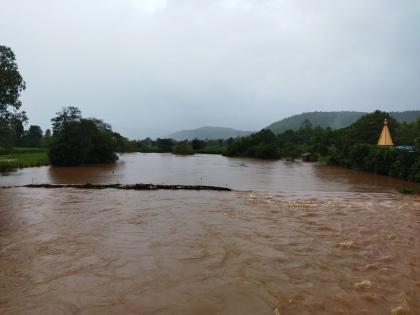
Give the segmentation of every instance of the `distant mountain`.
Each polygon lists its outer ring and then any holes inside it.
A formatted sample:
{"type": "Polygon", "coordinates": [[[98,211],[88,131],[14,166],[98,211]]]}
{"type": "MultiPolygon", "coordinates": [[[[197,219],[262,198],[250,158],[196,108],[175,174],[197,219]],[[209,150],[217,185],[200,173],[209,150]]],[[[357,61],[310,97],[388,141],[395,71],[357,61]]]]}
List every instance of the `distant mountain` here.
{"type": "Polygon", "coordinates": [[[419,117],[420,119],[420,111],[418,110],[411,110],[413,111],[394,112],[390,112],[390,115],[398,121],[401,122],[408,122],[408,123],[416,121],[419,117]]]}
{"type": "Polygon", "coordinates": [[[130,139],[137,139],[135,140],[141,139],[148,138],[146,137],[153,139],[161,138],[165,138],[168,134],[172,132],[172,130],[157,129],[137,128],[125,128],[128,129],[126,133],[123,134],[128,137],[130,139]]]}
{"type": "MultiPolygon", "coordinates": [[[[337,111],[333,112],[309,112],[291,116],[282,120],[276,122],[265,128],[271,130],[275,133],[281,133],[289,129],[296,130],[300,128],[303,122],[307,119],[311,121],[313,127],[319,126],[324,128],[329,127],[335,129],[347,127],[359,119],[363,115],[368,113],[366,112],[344,111],[337,111]]],[[[420,111],[406,111],[402,112],[390,112],[391,115],[397,120],[401,122],[411,122],[420,117],[420,111]]]]}
{"type": "Polygon", "coordinates": [[[190,140],[195,138],[204,140],[205,139],[227,139],[231,137],[235,138],[237,137],[244,136],[248,135],[252,133],[252,131],[243,131],[230,128],[220,127],[212,127],[206,126],[208,127],[203,127],[195,129],[189,130],[184,130],[173,133],[167,137],[177,140],[183,140],[188,139],[190,140]]]}

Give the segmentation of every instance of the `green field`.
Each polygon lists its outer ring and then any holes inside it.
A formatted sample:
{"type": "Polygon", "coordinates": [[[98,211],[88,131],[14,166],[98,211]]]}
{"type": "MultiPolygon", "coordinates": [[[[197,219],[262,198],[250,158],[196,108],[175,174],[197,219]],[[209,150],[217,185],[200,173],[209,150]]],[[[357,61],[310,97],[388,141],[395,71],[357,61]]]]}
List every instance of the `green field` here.
{"type": "Polygon", "coordinates": [[[20,168],[31,167],[36,167],[50,164],[48,159],[47,150],[44,148],[14,148],[12,151],[6,154],[0,154],[0,172],[7,172],[15,170],[20,168]]]}

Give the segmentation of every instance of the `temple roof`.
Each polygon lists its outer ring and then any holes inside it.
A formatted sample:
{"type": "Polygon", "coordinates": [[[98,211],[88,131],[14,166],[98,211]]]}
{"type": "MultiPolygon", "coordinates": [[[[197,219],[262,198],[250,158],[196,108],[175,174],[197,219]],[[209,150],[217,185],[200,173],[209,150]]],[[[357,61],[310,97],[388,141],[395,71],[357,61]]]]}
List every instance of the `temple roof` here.
{"type": "Polygon", "coordinates": [[[392,139],[388,126],[388,122],[387,119],[385,119],[383,128],[378,141],[378,145],[381,146],[392,146],[394,145],[392,139]]]}

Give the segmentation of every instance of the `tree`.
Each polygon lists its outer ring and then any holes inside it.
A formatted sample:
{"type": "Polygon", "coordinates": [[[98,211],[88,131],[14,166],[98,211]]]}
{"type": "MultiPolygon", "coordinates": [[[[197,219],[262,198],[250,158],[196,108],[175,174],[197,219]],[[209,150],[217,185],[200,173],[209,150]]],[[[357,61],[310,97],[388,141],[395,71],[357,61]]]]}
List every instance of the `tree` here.
{"type": "Polygon", "coordinates": [[[6,150],[10,147],[17,144],[21,136],[18,132],[23,132],[22,124],[27,120],[25,112],[18,112],[21,106],[20,95],[22,91],[26,88],[26,85],[18,70],[18,68],[13,51],[8,47],[0,45],[0,149],[6,150]]]}
{"type": "Polygon", "coordinates": [[[40,127],[35,125],[31,125],[28,130],[24,132],[23,140],[22,141],[23,146],[30,147],[38,147],[41,145],[41,141],[43,136],[43,132],[41,128],[40,127]]]}
{"type": "Polygon", "coordinates": [[[90,120],[94,122],[98,129],[104,132],[113,133],[111,125],[107,123],[100,119],[94,118],[90,118],[90,120]]]}
{"type": "Polygon", "coordinates": [[[305,119],[302,123],[300,127],[300,129],[307,130],[312,130],[313,126],[311,120],[307,119],[305,119]]]}
{"type": "Polygon", "coordinates": [[[282,150],[282,155],[286,157],[289,161],[293,161],[298,157],[300,152],[298,151],[297,146],[292,144],[293,143],[287,143],[282,150]]]}
{"type": "Polygon", "coordinates": [[[51,119],[52,123],[53,134],[54,133],[59,133],[63,130],[64,126],[68,123],[77,122],[81,120],[81,111],[76,107],[71,106],[69,107],[64,107],[61,112],[56,112],[57,116],[51,119]]]}
{"type": "Polygon", "coordinates": [[[168,138],[163,138],[165,139],[159,138],[156,140],[156,144],[159,149],[163,152],[171,152],[175,143],[174,142],[172,139],[168,138]]]}
{"type": "Polygon", "coordinates": [[[267,129],[263,129],[258,132],[245,137],[238,138],[233,141],[233,143],[229,144],[226,153],[227,156],[245,156],[261,158],[272,159],[280,157],[280,153],[277,138],[275,134],[271,130],[267,129]]]}
{"type": "Polygon", "coordinates": [[[103,128],[105,123],[97,119],[82,119],[80,110],[74,107],[64,109],[62,112],[56,113],[59,115],[52,119],[55,130],[52,139],[49,151],[49,157],[52,164],[62,166],[73,166],[85,164],[105,163],[117,161],[116,148],[116,144],[114,140],[114,134],[110,126],[106,124],[109,128],[103,128]]]}
{"type": "Polygon", "coordinates": [[[15,60],[15,55],[12,50],[8,47],[0,45],[0,117],[4,118],[3,117],[14,114],[9,110],[18,110],[21,106],[21,102],[19,99],[21,92],[26,88],[26,84],[23,79],[18,70],[18,67],[15,60]]]}
{"type": "Polygon", "coordinates": [[[10,139],[13,144],[17,146],[21,146],[22,144],[23,139],[24,135],[24,121],[23,121],[17,117],[13,117],[11,120],[11,136],[12,138],[10,139]]]}
{"type": "Polygon", "coordinates": [[[47,129],[44,134],[43,138],[41,142],[41,145],[44,147],[49,147],[51,143],[52,136],[51,131],[50,129],[47,129]]]}
{"type": "Polygon", "coordinates": [[[179,155],[190,155],[194,154],[192,147],[186,142],[184,141],[182,142],[180,142],[174,146],[173,151],[174,154],[179,155]]]}
{"type": "Polygon", "coordinates": [[[193,150],[198,150],[202,149],[206,146],[206,142],[202,140],[200,140],[196,138],[191,141],[191,145],[193,150]]]}

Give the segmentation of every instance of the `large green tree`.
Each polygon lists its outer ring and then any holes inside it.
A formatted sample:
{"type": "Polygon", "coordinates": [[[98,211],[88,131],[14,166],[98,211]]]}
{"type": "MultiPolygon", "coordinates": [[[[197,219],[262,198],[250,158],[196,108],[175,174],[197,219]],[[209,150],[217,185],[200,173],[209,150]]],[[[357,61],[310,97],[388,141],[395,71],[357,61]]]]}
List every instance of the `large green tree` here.
{"type": "Polygon", "coordinates": [[[28,147],[37,147],[41,146],[41,142],[43,135],[43,133],[42,128],[36,125],[31,125],[27,131],[25,131],[23,137],[22,141],[22,145],[28,147]]]}
{"type": "Polygon", "coordinates": [[[75,107],[69,108],[64,108],[56,117],[52,119],[54,131],[49,150],[49,157],[52,164],[62,166],[73,166],[87,164],[114,162],[117,158],[115,153],[116,147],[111,126],[98,119],[82,119],[80,110],[75,107]]]}
{"type": "Polygon", "coordinates": [[[0,45],[0,149],[4,149],[9,146],[14,145],[19,137],[15,132],[20,130],[15,126],[19,126],[19,122],[23,123],[27,120],[26,117],[25,112],[19,112],[21,105],[20,96],[26,85],[19,71],[13,51],[8,47],[0,45]]]}
{"type": "Polygon", "coordinates": [[[67,123],[76,122],[81,120],[81,112],[78,108],[73,106],[68,106],[70,107],[64,107],[61,111],[56,113],[56,117],[55,117],[51,119],[53,132],[54,133],[56,134],[61,132],[67,123]]]}
{"type": "Polygon", "coordinates": [[[10,110],[18,110],[21,106],[21,102],[19,98],[21,93],[25,88],[26,84],[18,70],[18,67],[15,59],[15,55],[12,50],[8,47],[0,45],[0,116],[11,115],[10,110]]]}
{"type": "Polygon", "coordinates": [[[260,131],[251,135],[235,139],[230,145],[229,143],[226,154],[228,156],[244,156],[260,158],[265,159],[275,159],[280,157],[279,145],[275,134],[270,130],[268,129],[264,129],[260,131]]]}

